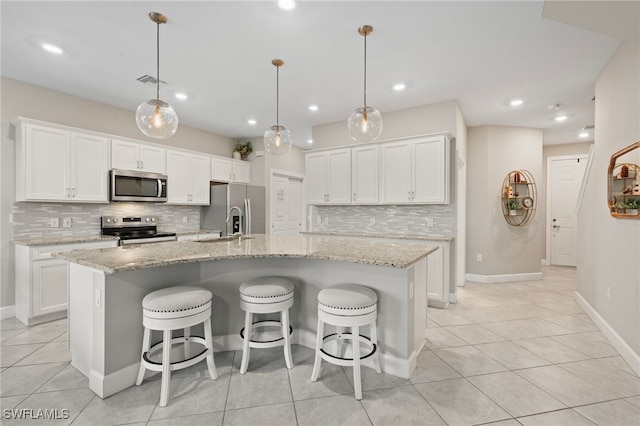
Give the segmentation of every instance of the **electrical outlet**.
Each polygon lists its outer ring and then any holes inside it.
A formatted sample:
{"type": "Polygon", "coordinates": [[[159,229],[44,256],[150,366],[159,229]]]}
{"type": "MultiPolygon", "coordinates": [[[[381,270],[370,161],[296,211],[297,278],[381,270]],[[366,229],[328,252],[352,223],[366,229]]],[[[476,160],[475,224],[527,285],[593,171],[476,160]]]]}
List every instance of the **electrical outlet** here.
{"type": "Polygon", "coordinates": [[[66,228],[70,228],[72,225],[72,218],[68,217],[67,218],[63,218],[63,227],[66,228]]]}
{"type": "Polygon", "coordinates": [[[188,216],[183,216],[182,220],[183,224],[187,224],[188,222],[188,216]]]}
{"type": "Polygon", "coordinates": [[[476,261],[478,262],[482,262],[483,260],[483,255],[479,253],[477,254],[476,255],[476,261]]]}
{"type": "Polygon", "coordinates": [[[607,286],[606,296],[608,301],[612,300],[611,299],[611,287],[609,286],[607,286]]]}
{"type": "Polygon", "coordinates": [[[372,226],[376,224],[376,220],[375,217],[371,217],[369,221],[369,225],[371,225],[372,226]]]}
{"type": "Polygon", "coordinates": [[[51,228],[57,228],[61,225],[60,224],[59,218],[51,218],[50,220],[50,224],[51,228]]]}
{"type": "Polygon", "coordinates": [[[324,223],[325,225],[329,225],[329,218],[330,217],[326,216],[324,218],[324,223]]]}
{"type": "Polygon", "coordinates": [[[322,224],[322,218],[319,214],[317,217],[317,224],[320,225],[322,224]]]}

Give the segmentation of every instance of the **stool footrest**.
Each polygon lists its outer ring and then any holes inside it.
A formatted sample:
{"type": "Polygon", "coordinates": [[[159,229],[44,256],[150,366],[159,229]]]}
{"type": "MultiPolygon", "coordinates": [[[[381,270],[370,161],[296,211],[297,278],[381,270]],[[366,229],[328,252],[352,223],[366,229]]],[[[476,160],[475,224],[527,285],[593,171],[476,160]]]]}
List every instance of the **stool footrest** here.
{"type": "MultiPolygon", "coordinates": [[[[333,355],[327,352],[322,348],[320,348],[320,354],[322,358],[337,365],[348,366],[352,366],[355,358],[350,358],[333,355]]],[[[371,349],[368,353],[361,356],[359,360],[364,360],[374,355],[377,350],[377,345],[373,343],[369,337],[361,335],[359,335],[358,343],[364,343],[371,349]]],[[[323,347],[326,342],[334,341],[340,339],[337,333],[333,333],[323,337],[323,347]]],[[[352,333],[342,333],[342,336],[349,336],[348,338],[353,341],[352,333]]]]}
{"type": "MultiPolygon", "coordinates": [[[[284,343],[284,337],[280,337],[275,339],[261,341],[249,339],[249,346],[252,348],[269,348],[278,346],[282,346],[284,343]]],[[[264,327],[282,327],[282,322],[275,320],[261,320],[263,321],[252,322],[252,329],[264,327]]],[[[245,328],[243,327],[240,331],[240,336],[244,341],[244,334],[245,328]]],[[[293,331],[291,324],[289,327],[289,334],[291,335],[293,331]]]]}
{"type": "MultiPolygon", "coordinates": [[[[178,370],[192,366],[206,358],[210,350],[211,349],[206,348],[206,342],[203,337],[195,336],[191,336],[187,338],[183,337],[178,337],[172,338],[170,344],[172,345],[180,343],[191,342],[205,346],[205,348],[199,353],[187,359],[176,361],[170,363],[170,371],[178,370]]],[[[144,353],[142,357],[144,366],[151,371],[162,371],[162,362],[153,361],[149,358],[149,354],[161,350],[165,343],[161,341],[152,346],[148,351],[144,353]]]]}

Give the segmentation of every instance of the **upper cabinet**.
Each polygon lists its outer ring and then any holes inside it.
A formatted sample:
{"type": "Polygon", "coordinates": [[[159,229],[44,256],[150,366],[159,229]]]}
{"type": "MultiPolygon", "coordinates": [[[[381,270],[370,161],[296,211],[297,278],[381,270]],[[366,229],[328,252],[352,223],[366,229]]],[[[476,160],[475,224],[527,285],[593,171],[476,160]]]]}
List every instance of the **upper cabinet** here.
{"type": "Polygon", "coordinates": [[[412,138],[400,141],[380,144],[380,203],[448,204],[449,200],[449,142],[447,137],[443,135],[437,135],[412,138]]]}
{"type": "Polygon", "coordinates": [[[76,132],[53,126],[46,126],[19,120],[16,125],[16,201],[51,201],[74,202],[93,202],[97,203],[108,202],[109,143],[107,138],[87,133],[76,132]]]}
{"type": "Polygon", "coordinates": [[[245,183],[250,184],[250,165],[248,162],[240,160],[236,160],[223,157],[219,157],[213,156],[211,162],[211,180],[224,182],[245,183]]]}
{"type": "Polygon", "coordinates": [[[377,204],[379,199],[378,190],[378,182],[379,178],[378,167],[378,154],[379,150],[378,145],[367,145],[356,147],[351,149],[351,178],[352,202],[356,204],[377,204]]]}
{"type": "Polygon", "coordinates": [[[351,203],[351,150],[347,148],[327,151],[308,153],[305,159],[306,164],[307,194],[307,200],[309,204],[347,204],[351,203]]]}
{"type": "Polygon", "coordinates": [[[159,173],[163,174],[167,172],[166,161],[166,149],[157,146],[115,139],[111,139],[111,168],[115,169],[130,170],[134,170],[159,173]]]}
{"type": "Polygon", "coordinates": [[[167,174],[168,178],[167,195],[167,203],[172,204],[195,205],[209,205],[210,185],[210,157],[181,151],[167,150],[167,174]]]}

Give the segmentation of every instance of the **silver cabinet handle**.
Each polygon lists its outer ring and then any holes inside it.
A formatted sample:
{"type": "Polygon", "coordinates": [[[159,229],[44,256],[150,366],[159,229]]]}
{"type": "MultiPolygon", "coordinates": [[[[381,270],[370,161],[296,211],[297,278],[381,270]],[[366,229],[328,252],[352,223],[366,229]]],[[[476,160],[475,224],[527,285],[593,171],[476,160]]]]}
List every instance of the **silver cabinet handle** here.
{"type": "Polygon", "coordinates": [[[72,195],[70,196],[75,197],[76,195],[76,190],[75,188],[71,188],[71,193],[72,195]]]}
{"type": "Polygon", "coordinates": [[[356,200],[356,193],[353,193],[353,202],[357,201],[356,200]]]}
{"type": "Polygon", "coordinates": [[[140,162],[140,169],[143,169],[144,167],[142,159],[140,162]]]}

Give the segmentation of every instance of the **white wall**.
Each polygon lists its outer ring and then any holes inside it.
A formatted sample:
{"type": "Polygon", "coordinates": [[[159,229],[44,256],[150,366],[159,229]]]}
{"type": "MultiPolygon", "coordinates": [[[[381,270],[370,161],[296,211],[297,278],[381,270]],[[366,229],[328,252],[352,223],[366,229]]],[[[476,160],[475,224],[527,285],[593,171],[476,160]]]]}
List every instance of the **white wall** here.
{"type": "Polygon", "coordinates": [[[0,307],[14,305],[14,295],[13,246],[10,242],[10,213],[15,196],[14,161],[15,156],[12,121],[20,116],[121,136],[160,143],[176,147],[230,157],[235,143],[231,139],[186,126],[181,124],[173,138],[163,141],[153,140],[145,136],[138,130],[134,117],[134,111],[117,108],[36,86],[16,80],[2,77],[1,82],[1,116],[0,129],[1,133],[0,158],[1,162],[0,207],[0,307]]]}
{"type": "Polygon", "coordinates": [[[609,326],[628,349],[626,359],[636,371],[640,370],[640,220],[611,218],[607,205],[607,183],[606,174],[610,156],[622,148],[640,140],[640,45],[627,43],[622,45],[603,70],[596,82],[595,131],[595,147],[594,158],[583,201],[578,216],[580,232],[578,240],[578,293],[601,319],[606,323],[605,331],[609,326]],[[607,288],[611,288],[611,299],[607,299],[607,288]]]}
{"type": "Polygon", "coordinates": [[[541,274],[540,255],[541,251],[542,233],[540,229],[540,212],[536,212],[534,218],[525,226],[518,227],[509,225],[503,216],[501,200],[503,179],[510,171],[524,169],[530,171],[536,182],[540,182],[542,177],[542,157],[543,133],[541,129],[536,129],[496,126],[481,126],[468,128],[467,212],[467,274],[473,274],[489,282],[500,279],[498,276],[509,275],[511,280],[528,279],[527,274],[541,274]],[[482,254],[482,262],[476,261],[476,254],[482,254]]]}

